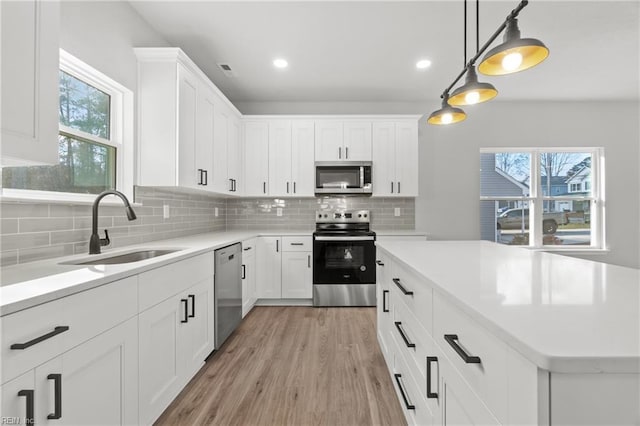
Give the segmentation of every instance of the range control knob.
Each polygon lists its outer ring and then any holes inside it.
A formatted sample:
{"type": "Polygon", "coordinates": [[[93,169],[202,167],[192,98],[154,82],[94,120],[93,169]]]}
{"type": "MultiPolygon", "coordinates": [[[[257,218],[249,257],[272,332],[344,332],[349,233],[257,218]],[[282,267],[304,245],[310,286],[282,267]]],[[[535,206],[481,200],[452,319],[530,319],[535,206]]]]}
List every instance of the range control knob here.
{"type": "Polygon", "coordinates": [[[361,216],[362,218],[362,214],[358,214],[359,219],[361,216]]]}
{"type": "Polygon", "coordinates": [[[367,216],[367,214],[364,214],[365,219],[367,216]]]}

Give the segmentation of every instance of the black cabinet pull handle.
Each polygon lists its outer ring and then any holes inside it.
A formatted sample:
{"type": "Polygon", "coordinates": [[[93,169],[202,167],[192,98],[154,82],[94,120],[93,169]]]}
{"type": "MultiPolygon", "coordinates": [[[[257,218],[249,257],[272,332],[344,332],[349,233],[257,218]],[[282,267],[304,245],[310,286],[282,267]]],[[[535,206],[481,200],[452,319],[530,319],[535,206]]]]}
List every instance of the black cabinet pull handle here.
{"type": "Polygon", "coordinates": [[[345,149],[346,156],[345,154],[345,159],[348,159],[349,157],[349,149],[347,146],[345,149]]]}
{"type": "Polygon", "coordinates": [[[406,295],[410,295],[412,296],[414,294],[413,291],[410,291],[405,288],[401,283],[399,278],[393,278],[392,280],[402,292],[406,295]]]}
{"type": "Polygon", "coordinates": [[[276,240],[276,252],[279,252],[279,240],[276,240]]]}
{"type": "Polygon", "coordinates": [[[203,185],[207,186],[208,184],[208,172],[207,170],[203,170],[204,174],[204,183],[203,185]]]}
{"type": "Polygon", "coordinates": [[[391,182],[391,193],[395,192],[394,191],[394,182],[391,182]]]}
{"type": "Polygon", "coordinates": [[[286,189],[287,187],[286,192],[288,195],[289,191],[289,182],[286,182],[286,189]]]}
{"type": "Polygon", "coordinates": [[[69,330],[69,326],[56,326],[53,331],[50,332],[25,343],[18,343],[10,345],[10,349],[15,350],[22,350],[46,340],[64,332],[69,330]]]}
{"type": "Polygon", "coordinates": [[[290,243],[290,245],[295,246],[303,246],[304,244],[305,243],[293,242],[295,243],[290,243]]]}
{"type": "Polygon", "coordinates": [[[20,397],[26,397],[26,413],[25,424],[31,425],[35,424],[34,417],[34,390],[20,390],[17,395],[20,397]]]}
{"type": "Polygon", "coordinates": [[[235,179],[233,179],[233,191],[236,192],[237,190],[237,180],[235,179]]]}
{"type": "Polygon", "coordinates": [[[62,374],[49,374],[47,377],[48,380],[54,380],[54,413],[48,415],[46,419],[58,419],[62,418],[62,374]]]}
{"type": "Polygon", "coordinates": [[[416,345],[410,341],[402,327],[402,323],[397,321],[394,323],[398,331],[403,339],[405,343],[408,348],[415,348],[416,345]]]}
{"type": "Polygon", "coordinates": [[[383,290],[383,302],[382,306],[383,312],[389,312],[389,309],[387,305],[387,301],[389,290],[383,290]]]}
{"type": "Polygon", "coordinates": [[[432,380],[431,376],[432,376],[431,366],[434,361],[437,365],[438,359],[439,358],[431,356],[426,356],[426,375],[427,387],[426,385],[427,398],[431,399],[434,398],[438,399],[438,392],[432,392],[431,387],[432,380]]]}
{"type": "Polygon", "coordinates": [[[181,299],[181,302],[183,305],[184,318],[181,321],[181,323],[187,323],[188,321],[189,316],[188,315],[188,300],[186,299],[181,299]]]}
{"type": "Polygon", "coordinates": [[[230,186],[229,191],[232,192],[233,190],[233,179],[228,179],[230,183],[230,186]]]}
{"type": "Polygon", "coordinates": [[[246,279],[246,265],[242,264],[244,265],[240,265],[242,266],[242,274],[241,278],[244,279],[246,279]]]}
{"type": "Polygon", "coordinates": [[[455,334],[444,334],[444,338],[449,344],[464,361],[466,363],[481,363],[480,357],[467,354],[462,347],[460,347],[457,341],[459,337],[455,334]]]}
{"type": "Polygon", "coordinates": [[[242,250],[246,251],[251,250],[252,247],[247,247],[242,250]]]}
{"type": "Polygon", "coordinates": [[[296,183],[294,180],[293,185],[293,192],[295,195],[296,191],[296,183]]]}
{"type": "Polygon", "coordinates": [[[195,317],[195,295],[191,294],[187,296],[189,297],[187,298],[191,299],[191,314],[188,315],[189,318],[191,318],[195,317]]]}
{"type": "Polygon", "coordinates": [[[339,159],[341,159],[342,148],[340,146],[339,149],[339,159]]]}
{"type": "Polygon", "coordinates": [[[410,403],[407,397],[407,395],[403,385],[401,381],[402,375],[397,373],[393,375],[395,379],[397,384],[400,391],[406,407],[409,410],[415,410],[415,406],[410,403]]]}
{"type": "Polygon", "coordinates": [[[401,182],[397,182],[397,193],[400,194],[401,192],[401,182]]]}
{"type": "Polygon", "coordinates": [[[308,255],[308,268],[311,268],[311,255],[308,255]]]}
{"type": "Polygon", "coordinates": [[[203,174],[202,173],[202,169],[197,169],[198,175],[198,180],[197,185],[202,185],[202,178],[203,174]]]}
{"type": "Polygon", "coordinates": [[[266,182],[263,182],[263,193],[266,194],[266,182]]]}
{"type": "Polygon", "coordinates": [[[384,266],[385,264],[380,260],[376,260],[376,264],[380,266],[384,266]]]}

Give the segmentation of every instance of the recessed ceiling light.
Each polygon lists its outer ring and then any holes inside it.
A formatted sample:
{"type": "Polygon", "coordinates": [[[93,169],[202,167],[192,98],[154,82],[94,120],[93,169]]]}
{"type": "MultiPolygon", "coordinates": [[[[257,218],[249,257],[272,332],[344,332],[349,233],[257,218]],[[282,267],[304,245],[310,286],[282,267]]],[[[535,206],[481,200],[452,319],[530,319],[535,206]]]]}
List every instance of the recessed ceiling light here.
{"type": "Polygon", "coordinates": [[[432,63],[431,62],[431,61],[427,59],[425,59],[418,61],[416,64],[416,68],[421,69],[426,69],[430,67],[432,63]]]}
{"type": "Polygon", "coordinates": [[[273,61],[273,65],[277,68],[284,68],[288,67],[288,62],[284,59],[282,59],[278,58],[280,59],[276,59],[273,61]]]}

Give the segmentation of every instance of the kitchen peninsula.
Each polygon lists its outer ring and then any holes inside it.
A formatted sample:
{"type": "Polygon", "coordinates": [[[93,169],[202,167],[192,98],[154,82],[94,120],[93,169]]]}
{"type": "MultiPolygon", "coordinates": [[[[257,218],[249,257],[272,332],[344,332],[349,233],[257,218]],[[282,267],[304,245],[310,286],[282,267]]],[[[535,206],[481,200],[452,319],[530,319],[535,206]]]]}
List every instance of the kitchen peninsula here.
{"type": "Polygon", "coordinates": [[[640,270],[479,241],[438,241],[432,242],[378,242],[378,338],[388,366],[396,380],[399,397],[409,424],[424,423],[427,417],[457,419],[475,424],[637,424],[640,417],[640,270]]]}

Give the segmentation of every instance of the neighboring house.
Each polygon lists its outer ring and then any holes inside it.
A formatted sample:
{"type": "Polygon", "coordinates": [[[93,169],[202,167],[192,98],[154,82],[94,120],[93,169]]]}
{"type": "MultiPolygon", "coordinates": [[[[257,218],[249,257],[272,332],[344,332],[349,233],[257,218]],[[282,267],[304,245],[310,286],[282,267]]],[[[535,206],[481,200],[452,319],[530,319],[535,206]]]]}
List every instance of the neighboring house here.
{"type": "MultiPolygon", "coordinates": [[[[480,153],[480,160],[481,172],[480,181],[480,194],[497,198],[504,197],[517,197],[529,195],[529,186],[525,183],[519,181],[496,166],[495,153],[480,153]]],[[[481,239],[493,241],[496,241],[496,218],[499,212],[511,208],[525,207],[521,201],[512,200],[508,201],[505,200],[501,201],[484,201],[480,203],[480,225],[481,239]]]]}
{"type": "Polygon", "coordinates": [[[589,195],[591,188],[591,170],[589,166],[585,166],[579,170],[565,181],[566,183],[566,191],[572,195],[589,195]]]}
{"type": "Polygon", "coordinates": [[[566,195],[567,191],[566,176],[552,176],[550,179],[550,186],[548,186],[547,181],[547,176],[541,176],[541,188],[544,196],[559,196],[566,195]]]}

